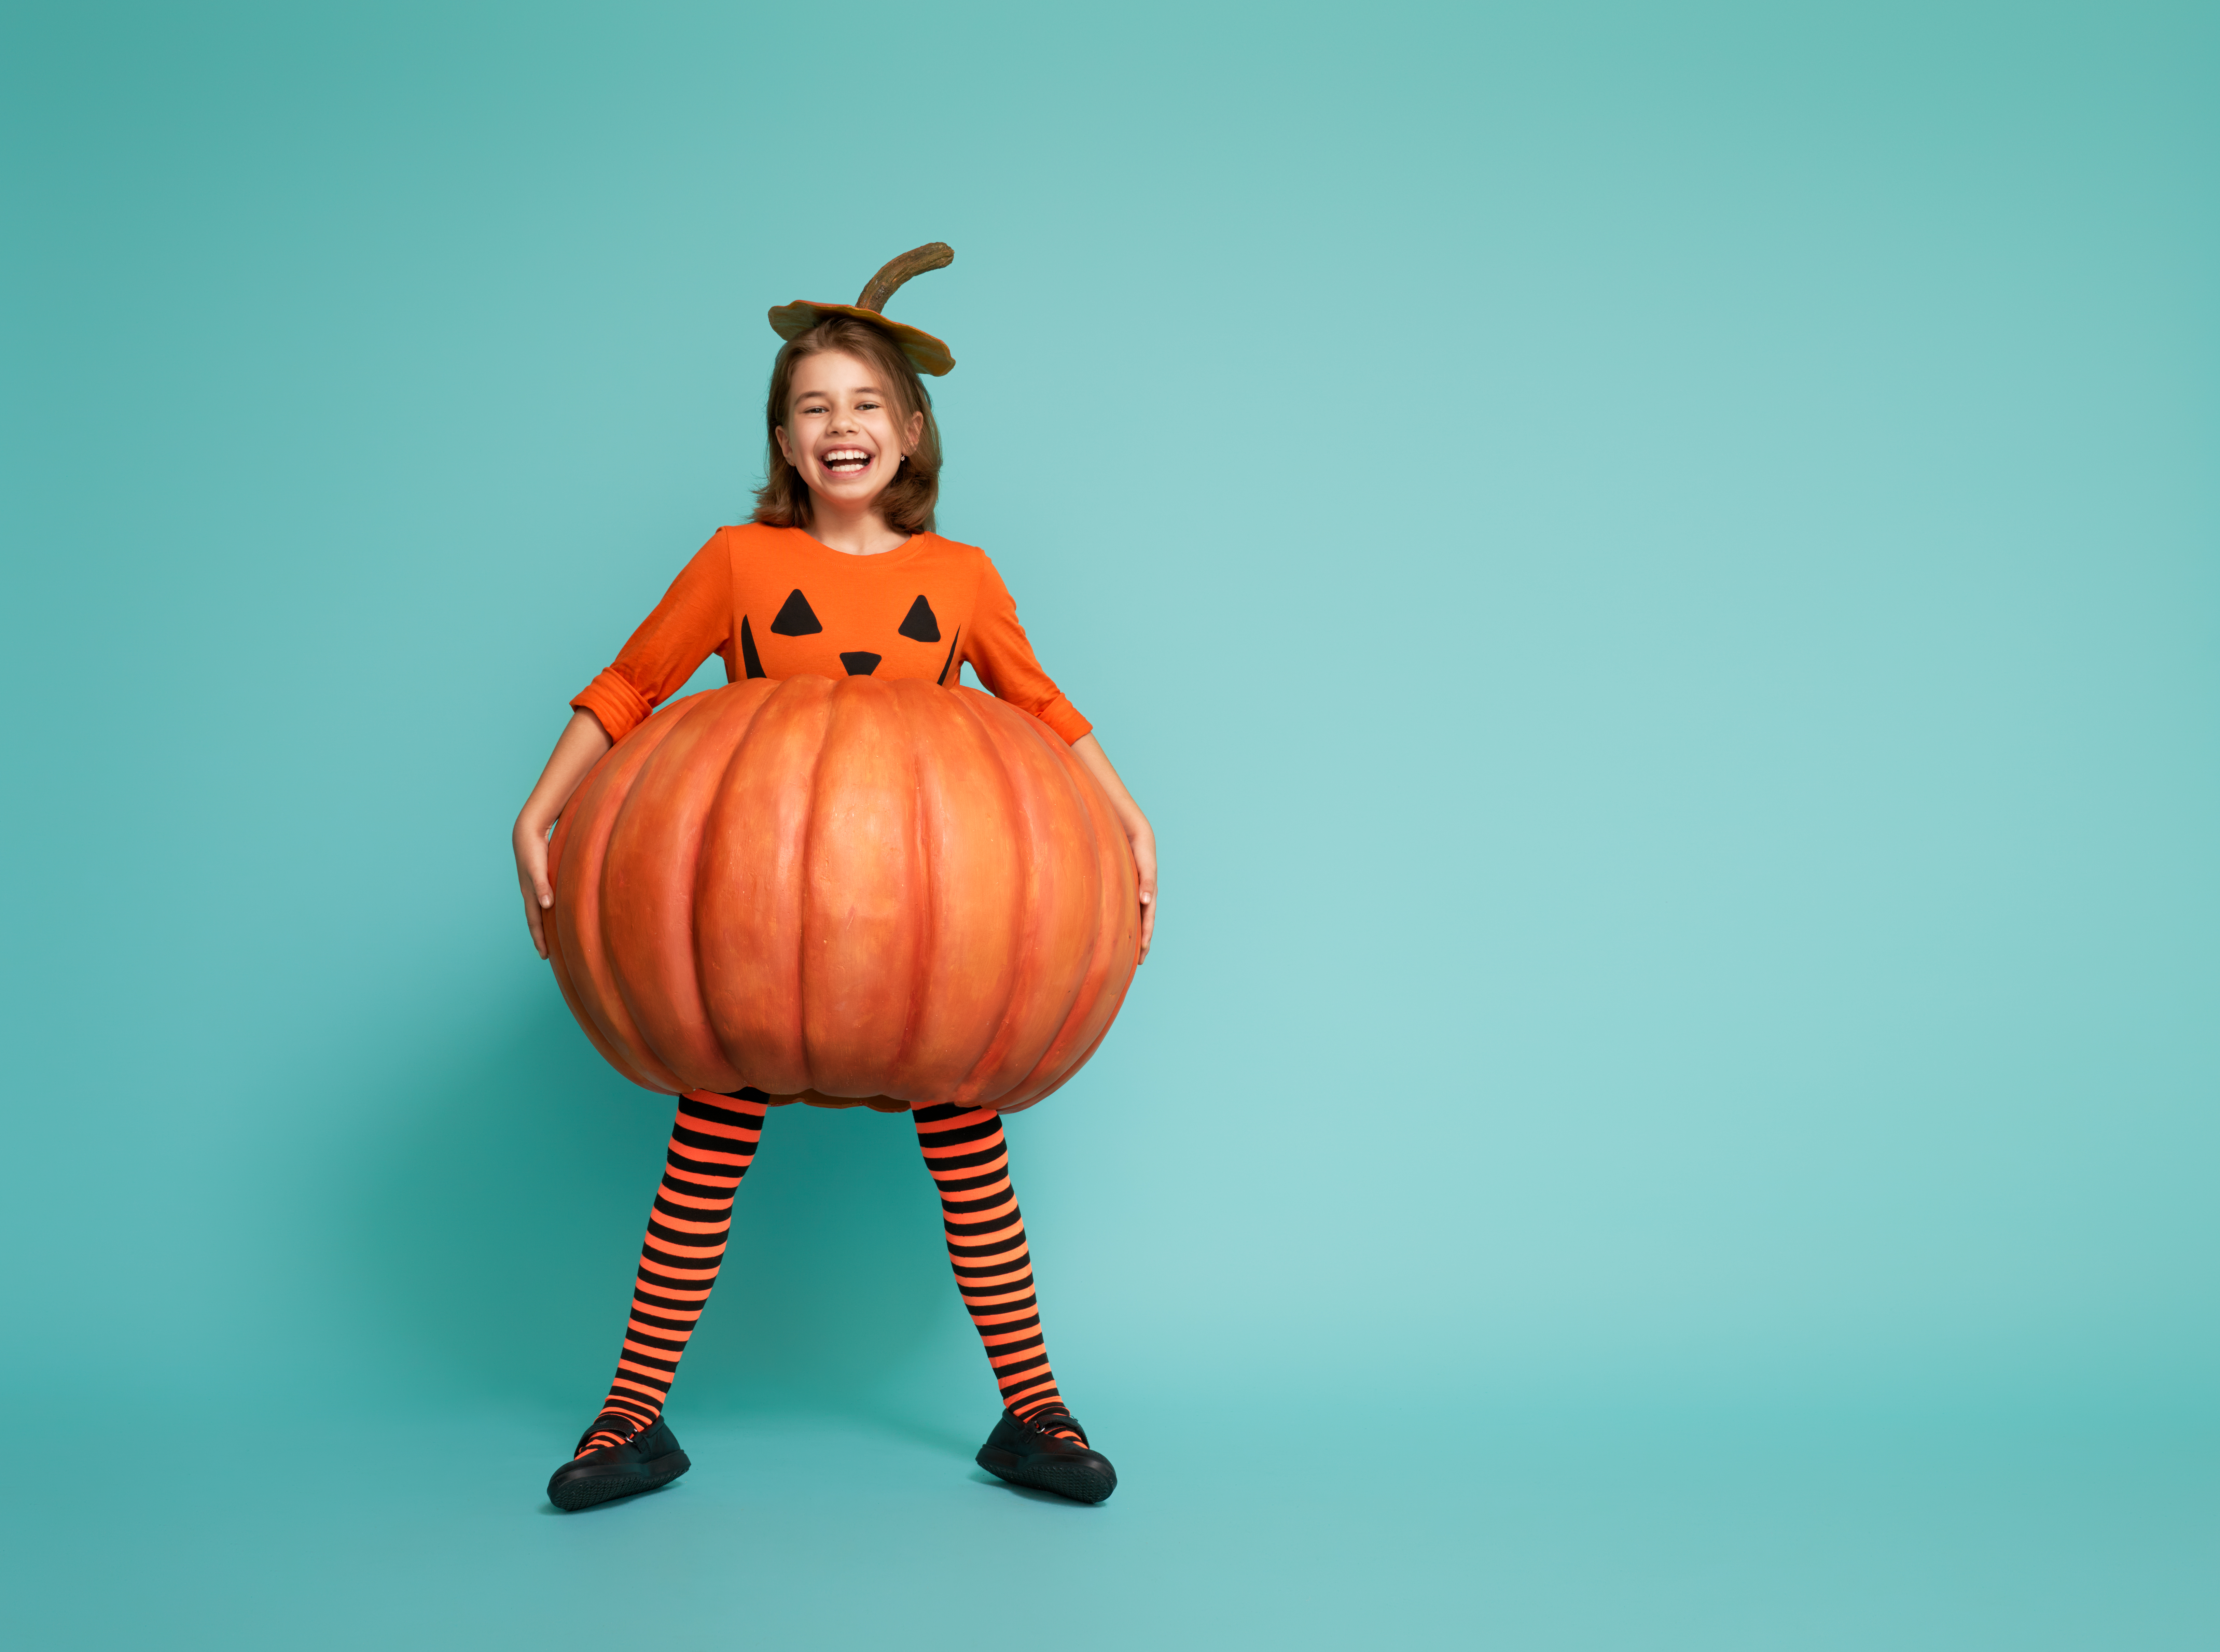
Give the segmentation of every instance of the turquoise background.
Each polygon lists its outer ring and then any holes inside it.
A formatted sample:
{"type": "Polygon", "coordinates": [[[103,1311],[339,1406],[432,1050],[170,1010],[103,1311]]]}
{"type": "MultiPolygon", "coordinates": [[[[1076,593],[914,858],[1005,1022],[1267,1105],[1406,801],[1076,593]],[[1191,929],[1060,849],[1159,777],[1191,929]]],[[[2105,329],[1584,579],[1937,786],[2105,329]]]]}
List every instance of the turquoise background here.
{"type": "Polygon", "coordinates": [[[8,1507],[6,1625],[22,1647],[587,1646],[648,1633],[706,1645],[1667,1649],[2206,1649],[2220,1642],[2220,483],[2219,13],[2111,3],[1441,6],[20,5],[5,22],[6,843],[8,1507]],[[727,1275],[671,1406],[698,1468],[658,1497],[558,1518],[539,1489],[603,1392],[669,1112],[596,1059],[522,936],[506,831],[577,689],[756,482],[770,303],[850,296],[887,256],[934,238],[958,252],[892,308],[951,342],[945,530],[995,555],[1040,649],[1157,821],[1165,864],[1161,938],[1110,1042],[1080,1081],[1011,1127],[1060,1376],[1126,1483],[1094,1511],[1011,1493],[969,1466],[995,1400],[939,1253],[932,1193],[899,1121],[792,1111],[773,1119],[727,1275]]]}

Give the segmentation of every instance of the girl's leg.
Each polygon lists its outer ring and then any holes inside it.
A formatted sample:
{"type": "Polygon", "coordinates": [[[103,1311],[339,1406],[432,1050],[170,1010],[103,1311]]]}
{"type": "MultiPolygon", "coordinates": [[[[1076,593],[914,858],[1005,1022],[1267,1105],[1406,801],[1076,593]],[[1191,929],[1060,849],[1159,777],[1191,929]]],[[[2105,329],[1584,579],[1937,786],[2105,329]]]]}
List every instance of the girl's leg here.
{"type": "Polygon", "coordinates": [[[986,1350],[1007,1406],[1018,1418],[1038,1421],[1044,1431],[1067,1439],[1081,1439],[1076,1432],[1056,1427],[1051,1418],[1069,1413],[1051,1368],[1040,1324],[1024,1224],[1010,1181],[1004,1131],[998,1113],[940,1104],[912,1110],[921,1151],[940,1192],[949,1254],[961,1293],[986,1350]]]}
{"type": "Polygon", "coordinates": [[[624,1442],[626,1431],[642,1432],[657,1424],[683,1351],[708,1299],[725,1253],[734,1196],[756,1153],[766,1112],[764,1093],[746,1088],[732,1096],[695,1091],[682,1095],[662,1176],[647,1227],[626,1336],[614,1379],[596,1424],[610,1421],[607,1431],[597,1427],[581,1441],[577,1454],[624,1442]]]}

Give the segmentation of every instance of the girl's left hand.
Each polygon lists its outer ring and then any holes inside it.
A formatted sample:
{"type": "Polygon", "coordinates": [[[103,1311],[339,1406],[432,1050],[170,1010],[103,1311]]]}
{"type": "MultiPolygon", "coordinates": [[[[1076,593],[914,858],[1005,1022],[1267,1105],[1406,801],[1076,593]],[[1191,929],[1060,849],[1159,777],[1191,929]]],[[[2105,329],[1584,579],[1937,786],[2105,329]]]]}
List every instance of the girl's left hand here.
{"type": "Polygon", "coordinates": [[[1071,749],[1101,788],[1126,829],[1133,854],[1139,887],[1139,962],[1144,962],[1151,944],[1156,911],[1157,875],[1156,847],[1152,827],[1123,783],[1096,738],[1091,732],[1073,744],[1071,749]]]}
{"type": "Polygon", "coordinates": [[[1139,900],[1141,906],[1138,962],[1145,962],[1151,943],[1156,912],[1157,874],[1156,848],[1152,831],[1143,819],[1138,832],[1129,832],[1139,882],[1139,900]]]}

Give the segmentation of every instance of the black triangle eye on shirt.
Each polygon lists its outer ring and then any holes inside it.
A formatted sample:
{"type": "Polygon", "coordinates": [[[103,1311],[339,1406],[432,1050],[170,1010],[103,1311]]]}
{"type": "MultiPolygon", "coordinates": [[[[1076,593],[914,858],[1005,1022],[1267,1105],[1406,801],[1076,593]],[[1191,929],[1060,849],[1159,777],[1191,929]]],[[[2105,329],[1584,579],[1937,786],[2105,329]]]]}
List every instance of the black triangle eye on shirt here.
{"type": "Polygon", "coordinates": [[[899,628],[899,635],[926,644],[940,640],[940,633],[935,615],[926,596],[921,594],[917,596],[899,628]]]}
{"type": "Polygon", "coordinates": [[[802,592],[798,588],[792,590],[769,627],[772,633],[783,636],[801,636],[820,633],[823,627],[802,592]]]}

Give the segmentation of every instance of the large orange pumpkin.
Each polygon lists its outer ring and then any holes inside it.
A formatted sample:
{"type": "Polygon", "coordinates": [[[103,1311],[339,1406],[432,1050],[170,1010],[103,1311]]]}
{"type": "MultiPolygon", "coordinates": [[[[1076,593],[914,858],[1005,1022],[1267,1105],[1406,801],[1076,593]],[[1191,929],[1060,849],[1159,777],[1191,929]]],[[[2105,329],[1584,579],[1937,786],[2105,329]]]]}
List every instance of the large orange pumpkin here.
{"type": "Polygon", "coordinates": [[[762,1089],[775,1100],[893,1111],[941,1100],[1012,1113],[1058,1088],[1093,1054],[1119,1009],[1138,960],[1138,884],[1129,845],[1107,799],[1062,739],[1030,714],[981,692],[918,680],[805,676],[743,682],[670,703],[604,755],[565,809],[550,849],[556,901],[546,932],[555,972],[574,1014],[602,1055],[624,1075],[655,1091],[762,1089]]]}

